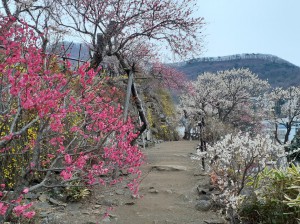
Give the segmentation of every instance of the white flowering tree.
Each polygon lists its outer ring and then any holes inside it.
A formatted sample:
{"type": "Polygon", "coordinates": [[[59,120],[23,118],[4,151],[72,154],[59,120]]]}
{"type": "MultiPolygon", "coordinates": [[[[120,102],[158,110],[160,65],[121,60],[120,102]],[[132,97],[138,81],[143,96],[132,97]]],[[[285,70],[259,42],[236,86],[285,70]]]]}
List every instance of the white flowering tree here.
{"type": "MultiPolygon", "coordinates": [[[[224,138],[213,145],[208,145],[206,155],[208,160],[211,161],[210,167],[211,171],[210,174],[212,183],[222,192],[216,199],[228,208],[236,209],[238,200],[250,177],[254,177],[269,165],[279,162],[281,158],[285,157],[284,147],[279,144],[275,144],[273,140],[268,136],[258,135],[251,137],[250,133],[244,133],[240,132],[236,134],[227,134],[224,138]]],[[[199,156],[203,156],[203,153],[199,152],[199,156]]]]}
{"type": "Polygon", "coordinates": [[[276,88],[270,93],[266,95],[265,100],[265,104],[264,109],[265,107],[266,116],[271,120],[275,130],[274,133],[276,141],[281,144],[285,144],[289,141],[289,137],[291,133],[292,128],[300,119],[300,86],[296,87],[292,86],[286,89],[280,88],[276,88]],[[282,137],[279,136],[279,124],[285,128],[284,136],[282,137]]]}
{"type": "Polygon", "coordinates": [[[206,73],[199,75],[196,81],[192,81],[189,85],[189,90],[180,96],[180,106],[191,112],[198,113],[200,112],[204,117],[214,117],[223,122],[232,124],[239,127],[248,127],[256,123],[258,117],[260,117],[260,112],[257,101],[262,94],[269,88],[268,82],[260,79],[248,69],[234,69],[217,72],[218,73],[206,73]]]}

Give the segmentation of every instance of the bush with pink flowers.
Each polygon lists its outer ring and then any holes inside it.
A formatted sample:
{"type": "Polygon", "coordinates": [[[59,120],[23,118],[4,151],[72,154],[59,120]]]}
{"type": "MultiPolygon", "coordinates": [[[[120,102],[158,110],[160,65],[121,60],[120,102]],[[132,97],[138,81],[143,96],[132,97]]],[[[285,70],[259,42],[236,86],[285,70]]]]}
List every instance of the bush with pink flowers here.
{"type": "Polygon", "coordinates": [[[134,194],[138,194],[138,179],[141,174],[139,168],[143,160],[143,156],[138,147],[131,144],[138,134],[130,118],[124,122],[122,109],[116,97],[121,91],[114,87],[106,85],[107,79],[101,76],[101,69],[95,70],[89,68],[89,64],[85,64],[73,71],[68,62],[63,62],[59,58],[47,55],[38,47],[37,38],[34,32],[24,23],[18,23],[12,18],[0,17],[0,43],[2,47],[0,53],[0,161],[0,181],[1,185],[0,196],[0,221],[7,220],[12,212],[17,216],[32,218],[35,213],[28,210],[32,204],[24,204],[23,194],[40,189],[56,186],[67,187],[76,182],[83,186],[93,186],[97,184],[114,184],[123,180],[115,173],[120,169],[125,170],[133,176],[132,181],[127,184],[134,194]]]}

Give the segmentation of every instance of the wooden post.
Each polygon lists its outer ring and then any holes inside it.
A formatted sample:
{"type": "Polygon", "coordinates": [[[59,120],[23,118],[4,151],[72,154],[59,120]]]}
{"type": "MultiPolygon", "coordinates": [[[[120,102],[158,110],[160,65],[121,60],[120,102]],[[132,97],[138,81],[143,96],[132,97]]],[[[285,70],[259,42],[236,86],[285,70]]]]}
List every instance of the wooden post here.
{"type": "Polygon", "coordinates": [[[142,102],[139,97],[138,94],[136,86],[133,80],[134,73],[134,69],[131,69],[128,73],[128,80],[126,96],[124,108],[124,122],[126,122],[127,121],[129,108],[130,96],[132,95],[135,104],[138,111],[140,122],[142,122],[142,126],[141,127],[138,131],[139,131],[139,134],[136,139],[135,138],[132,142],[132,145],[138,137],[143,134],[147,127],[147,122],[144,109],[143,110],[142,102]]]}
{"type": "Polygon", "coordinates": [[[136,107],[138,110],[139,118],[141,119],[142,125],[139,129],[139,135],[130,143],[134,144],[135,140],[141,135],[142,135],[145,130],[147,129],[148,123],[146,117],[145,112],[142,105],[142,101],[140,99],[138,95],[137,89],[135,84],[133,81],[131,88],[132,94],[136,107]]]}
{"type": "MultiPolygon", "coordinates": [[[[206,145],[206,141],[204,139],[204,135],[203,137],[204,132],[205,122],[204,123],[204,119],[202,116],[201,121],[199,125],[200,129],[200,151],[202,152],[207,151],[206,145]]],[[[202,167],[204,171],[205,169],[205,160],[203,156],[202,158],[202,167]]]]}
{"type": "Polygon", "coordinates": [[[125,102],[124,109],[124,122],[126,122],[128,117],[129,103],[130,102],[131,90],[133,82],[133,72],[134,71],[130,70],[128,76],[128,80],[127,89],[125,102]]]}

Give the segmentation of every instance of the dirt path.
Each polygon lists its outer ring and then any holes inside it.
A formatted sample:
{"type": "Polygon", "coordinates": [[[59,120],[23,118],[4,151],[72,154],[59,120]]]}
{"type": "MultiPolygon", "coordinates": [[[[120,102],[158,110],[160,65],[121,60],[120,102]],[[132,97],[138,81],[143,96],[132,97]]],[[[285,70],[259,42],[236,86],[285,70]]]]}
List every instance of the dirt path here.
{"type": "Polygon", "coordinates": [[[208,176],[201,172],[199,161],[194,161],[190,159],[190,153],[195,153],[195,149],[197,142],[191,141],[181,141],[177,142],[167,142],[159,144],[152,148],[143,150],[147,157],[147,163],[142,167],[143,177],[140,187],[141,198],[137,199],[132,198],[130,192],[125,190],[121,186],[113,188],[110,186],[94,191],[94,195],[84,202],[67,204],[65,207],[51,207],[47,204],[40,203],[38,207],[45,206],[39,214],[45,217],[42,221],[36,223],[47,224],[94,224],[99,223],[122,224],[202,224],[206,223],[215,224],[221,224],[225,222],[219,218],[217,213],[210,211],[199,211],[195,208],[199,198],[197,187],[205,189],[209,188],[208,182],[209,182],[208,176]],[[106,219],[102,219],[106,209],[112,207],[114,208],[106,219]]]}
{"type": "Polygon", "coordinates": [[[186,224],[219,223],[213,220],[220,220],[215,212],[209,211],[203,212],[195,209],[196,202],[198,197],[197,186],[204,186],[208,184],[208,176],[201,175],[199,161],[192,161],[189,156],[190,153],[194,153],[197,142],[189,141],[180,141],[178,142],[166,142],[149,149],[146,149],[145,153],[148,158],[148,163],[143,167],[144,177],[140,187],[140,192],[143,197],[135,201],[134,205],[126,205],[118,206],[114,212],[117,218],[115,223],[122,224],[178,224],[186,224]]]}

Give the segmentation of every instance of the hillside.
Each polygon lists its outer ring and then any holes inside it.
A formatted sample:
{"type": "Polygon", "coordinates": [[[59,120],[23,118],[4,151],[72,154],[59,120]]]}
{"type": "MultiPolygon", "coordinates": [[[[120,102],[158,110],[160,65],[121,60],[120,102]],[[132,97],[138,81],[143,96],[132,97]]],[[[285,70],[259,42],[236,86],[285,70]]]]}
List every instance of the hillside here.
{"type": "MultiPolygon", "coordinates": [[[[220,57],[206,57],[202,58],[194,59],[184,62],[169,64],[173,67],[175,67],[187,75],[188,79],[195,80],[199,74],[206,72],[214,72],[235,68],[249,68],[253,72],[257,74],[261,79],[268,80],[272,87],[286,87],[294,85],[300,85],[300,67],[293,64],[276,56],[265,54],[239,54],[235,55],[220,57]]],[[[90,58],[87,45],[83,44],[82,43],[81,47],[79,43],[64,42],[66,49],[66,54],[70,54],[71,58],[79,58],[84,61],[90,58]]]]}
{"type": "Polygon", "coordinates": [[[170,64],[186,74],[190,80],[195,80],[198,75],[205,72],[215,72],[235,68],[249,68],[253,72],[257,74],[261,79],[268,80],[272,87],[278,86],[283,87],[287,87],[293,85],[300,85],[300,67],[297,66],[276,56],[264,54],[242,54],[238,55],[234,55],[222,57],[217,57],[203,58],[193,59],[185,62],[170,64]]]}
{"type": "Polygon", "coordinates": [[[75,60],[72,60],[70,61],[76,64],[76,60],[78,59],[83,60],[81,61],[86,61],[90,59],[89,50],[89,49],[88,45],[84,43],[80,43],[65,41],[57,43],[55,45],[51,45],[48,50],[49,52],[53,52],[61,56],[66,57],[66,56],[75,60]]]}

